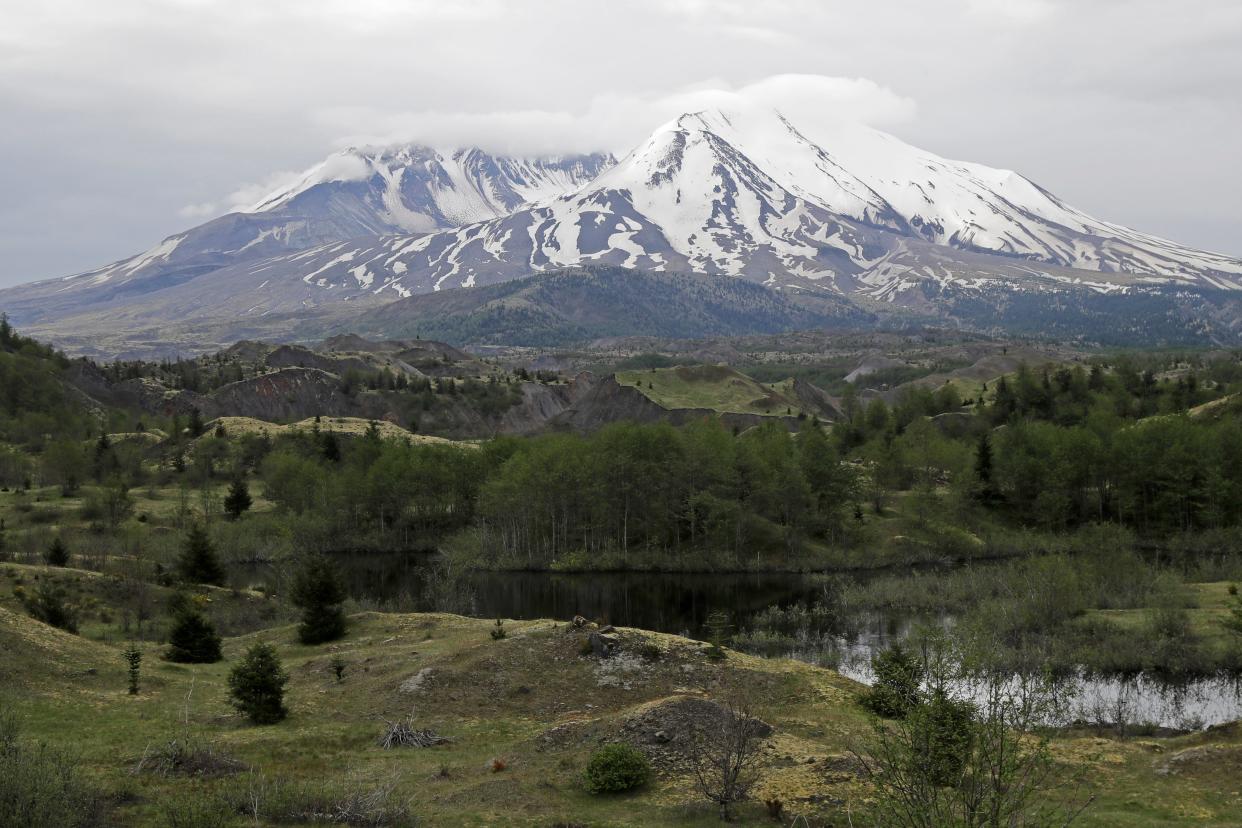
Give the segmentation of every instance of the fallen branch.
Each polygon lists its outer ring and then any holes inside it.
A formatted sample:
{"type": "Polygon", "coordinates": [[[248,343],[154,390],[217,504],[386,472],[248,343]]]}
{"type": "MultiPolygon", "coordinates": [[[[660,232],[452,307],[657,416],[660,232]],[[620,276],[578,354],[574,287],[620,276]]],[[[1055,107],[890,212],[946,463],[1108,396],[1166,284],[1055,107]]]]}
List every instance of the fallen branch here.
{"type": "Polygon", "coordinates": [[[385,720],[385,731],[378,740],[381,747],[385,749],[391,749],[397,747],[416,747],[423,748],[448,743],[452,740],[442,736],[429,729],[416,729],[409,720],[401,721],[391,721],[385,720]]]}

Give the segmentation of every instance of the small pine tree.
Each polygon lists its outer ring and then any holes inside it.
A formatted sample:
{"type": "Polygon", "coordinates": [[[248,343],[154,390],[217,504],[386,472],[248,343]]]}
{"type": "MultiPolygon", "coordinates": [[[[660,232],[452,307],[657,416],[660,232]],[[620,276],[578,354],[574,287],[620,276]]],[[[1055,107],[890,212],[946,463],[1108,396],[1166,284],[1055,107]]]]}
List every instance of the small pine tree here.
{"type": "Polygon", "coordinates": [[[206,529],[202,525],[193,524],[187,534],[178,563],[178,570],[183,580],[192,583],[224,585],[224,572],[216,556],[206,529]]]}
{"type": "Polygon", "coordinates": [[[45,553],[45,561],[49,566],[60,567],[64,567],[68,566],[70,559],[68,550],[62,539],[58,536],[53,541],[45,553]]]}
{"type": "Polygon", "coordinates": [[[242,477],[236,477],[231,485],[223,504],[226,513],[235,520],[240,518],[241,514],[250,509],[252,501],[246,482],[242,477]]]}
{"type": "Polygon", "coordinates": [[[302,619],[299,628],[299,638],[302,643],[312,645],[334,640],[341,637],[345,633],[346,621],[341,606],[345,597],[340,575],[331,560],[321,555],[315,555],[306,559],[295,577],[291,592],[292,603],[302,609],[302,619]]]}
{"type": "Polygon", "coordinates": [[[704,625],[709,637],[710,646],[707,652],[708,657],[713,660],[723,660],[726,656],[723,646],[726,634],[730,626],[727,613],[720,610],[709,612],[705,620],[704,625]]]}
{"type": "Polygon", "coordinates": [[[497,619],[490,633],[492,640],[502,640],[507,638],[507,633],[502,619],[497,619]]]}
{"type": "Polygon", "coordinates": [[[253,724],[274,724],[284,719],[288,712],[283,703],[284,688],[288,680],[288,675],[283,669],[274,647],[268,644],[259,643],[250,648],[239,663],[231,671],[228,678],[230,700],[234,707],[249,718],[253,724]]]}
{"type": "Polygon", "coordinates": [[[864,693],[860,700],[863,706],[878,716],[885,718],[898,719],[904,718],[921,700],[920,692],[923,675],[923,667],[912,652],[899,641],[874,655],[872,665],[875,679],[870,689],[864,693]]]}
{"type": "Polygon", "coordinates": [[[128,687],[128,693],[131,695],[137,695],[139,691],[139,677],[142,654],[137,645],[131,642],[123,652],[122,655],[127,665],[128,687]]]}
{"type": "Polygon", "coordinates": [[[213,625],[199,613],[187,609],[179,612],[169,636],[169,646],[164,655],[166,660],[179,663],[214,663],[222,660],[221,639],[213,625]]]}

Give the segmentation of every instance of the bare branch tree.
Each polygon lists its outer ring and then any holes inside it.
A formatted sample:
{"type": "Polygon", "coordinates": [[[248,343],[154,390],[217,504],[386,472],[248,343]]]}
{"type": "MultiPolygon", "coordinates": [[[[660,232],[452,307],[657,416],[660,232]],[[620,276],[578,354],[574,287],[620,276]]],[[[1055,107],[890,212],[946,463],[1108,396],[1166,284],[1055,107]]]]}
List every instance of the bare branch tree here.
{"type": "Polygon", "coordinates": [[[732,805],[747,798],[757,779],[756,766],[763,738],[771,732],[771,727],[753,715],[749,701],[744,698],[735,702],[729,701],[720,704],[720,715],[713,721],[700,721],[695,724],[688,762],[698,793],[718,806],[721,820],[730,820],[732,805]]]}

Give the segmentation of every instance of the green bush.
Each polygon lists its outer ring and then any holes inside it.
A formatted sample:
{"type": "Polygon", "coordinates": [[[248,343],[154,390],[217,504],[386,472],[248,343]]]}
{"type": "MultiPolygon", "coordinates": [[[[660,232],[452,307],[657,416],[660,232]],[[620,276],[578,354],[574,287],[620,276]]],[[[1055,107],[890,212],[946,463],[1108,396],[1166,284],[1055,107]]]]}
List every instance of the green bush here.
{"type": "Polygon", "coordinates": [[[647,782],[651,775],[651,768],[647,759],[639,750],[625,743],[613,743],[604,747],[592,754],[584,773],[585,788],[592,794],[619,793],[636,789],[647,782]]]}
{"type": "Polygon", "coordinates": [[[14,589],[14,593],[32,617],[44,623],[75,634],[78,632],[79,612],[77,607],[69,603],[65,592],[62,588],[45,580],[34,589],[33,594],[19,586],[14,589]]]}
{"type": "Polygon", "coordinates": [[[284,687],[288,680],[288,675],[283,669],[275,650],[271,645],[259,643],[251,647],[240,662],[231,670],[228,680],[231,701],[234,707],[249,718],[253,724],[274,724],[284,719],[288,712],[283,703],[284,687]]]}

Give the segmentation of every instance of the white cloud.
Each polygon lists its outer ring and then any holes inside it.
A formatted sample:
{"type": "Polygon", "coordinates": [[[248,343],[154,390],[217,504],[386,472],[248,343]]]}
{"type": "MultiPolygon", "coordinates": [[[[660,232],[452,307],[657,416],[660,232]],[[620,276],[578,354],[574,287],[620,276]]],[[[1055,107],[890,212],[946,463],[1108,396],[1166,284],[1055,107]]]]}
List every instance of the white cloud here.
{"type": "Polygon", "coordinates": [[[189,219],[200,220],[213,217],[223,212],[219,204],[215,202],[200,202],[202,203],[187,204],[180,208],[177,212],[179,216],[189,219]]]}
{"type": "Polygon", "coordinates": [[[249,204],[293,176],[269,171],[309,168],[341,142],[414,138],[524,152],[603,148],[623,153],[659,123],[707,100],[777,104],[808,134],[832,117],[867,120],[936,153],[1020,171],[1093,214],[1192,244],[1241,253],[1242,202],[1236,196],[1236,137],[1242,130],[1237,90],[1242,86],[1242,4],[1234,0],[1089,0],[982,0],[854,2],[847,0],[385,0],[41,0],[0,4],[0,191],[0,284],[79,271],[141,250],[199,218],[249,204]]]}
{"type": "Polygon", "coordinates": [[[513,153],[556,153],[606,151],[623,154],[658,126],[682,114],[708,108],[735,110],[758,107],[779,109],[801,128],[814,135],[819,126],[845,121],[885,126],[910,120],[917,110],[912,100],[867,79],[804,74],[773,75],[735,87],[719,80],[698,82],[667,93],[610,93],[597,95],[579,112],[534,109],[490,112],[415,111],[393,112],[363,107],[343,107],[321,110],[315,114],[320,125],[342,133],[337,145],[382,145],[404,142],[418,142],[446,148],[477,145],[491,151],[513,153]]]}
{"type": "Polygon", "coordinates": [[[967,0],[967,7],[970,12],[981,17],[989,17],[1009,23],[1030,24],[1042,21],[1052,16],[1057,10],[1051,0],[967,0]]]}

